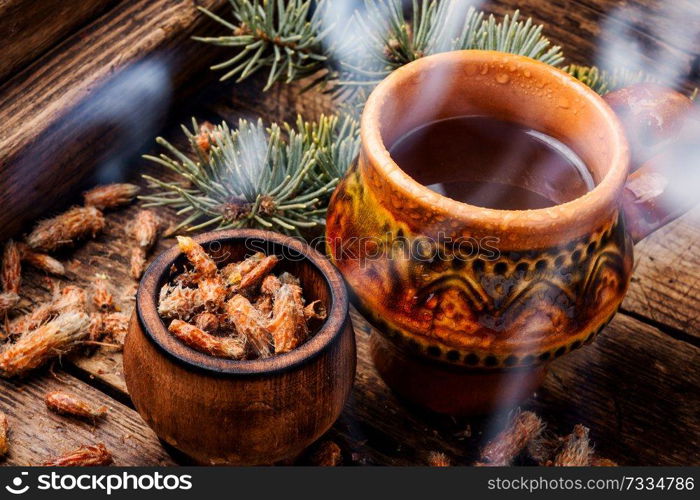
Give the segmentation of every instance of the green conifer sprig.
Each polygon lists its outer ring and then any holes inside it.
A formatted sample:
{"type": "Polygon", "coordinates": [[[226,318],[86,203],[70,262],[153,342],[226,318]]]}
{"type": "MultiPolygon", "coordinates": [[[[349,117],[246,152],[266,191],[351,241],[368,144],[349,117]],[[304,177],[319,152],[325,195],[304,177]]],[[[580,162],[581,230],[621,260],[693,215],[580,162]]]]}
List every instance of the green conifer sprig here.
{"type": "Polygon", "coordinates": [[[230,22],[202,8],[201,10],[231,31],[232,35],[216,37],[195,37],[199,41],[237,48],[237,53],[230,59],[211,67],[215,70],[227,70],[222,79],[236,77],[238,82],[265,68],[268,73],[265,89],[269,89],[275,82],[291,82],[316,74],[311,86],[321,85],[338,94],[355,95],[356,88],[374,85],[395,69],[423,56],[457,49],[475,49],[496,50],[528,56],[556,66],[564,62],[561,50],[542,35],[543,26],[533,24],[532,19],[520,20],[518,11],[498,22],[494,16],[485,17],[483,13],[465,5],[464,0],[413,0],[410,14],[405,16],[401,0],[365,0],[363,9],[357,9],[349,19],[343,19],[339,0],[291,0],[287,2],[271,0],[230,0],[234,21],[230,22]]]}
{"type": "Polygon", "coordinates": [[[152,193],[141,197],[146,206],[169,206],[177,210],[177,214],[186,217],[170,232],[199,230],[206,228],[224,229],[246,227],[261,227],[298,235],[304,230],[324,225],[327,201],[339,179],[356,155],[359,147],[357,123],[350,119],[339,120],[335,117],[322,116],[317,122],[309,123],[299,118],[295,126],[285,123],[265,128],[261,120],[254,122],[240,119],[237,129],[232,130],[225,122],[215,127],[204,128],[193,119],[192,130],[182,126],[193,152],[187,155],[161,137],[156,141],[168,151],[158,156],[145,155],[146,159],[159,164],[178,175],[179,180],[175,181],[144,175],[153,189],[152,193]]]}
{"type": "Polygon", "coordinates": [[[263,68],[269,68],[265,90],[269,89],[275,82],[282,81],[287,83],[313,74],[324,67],[327,57],[323,47],[324,39],[329,32],[322,27],[323,16],[321,9],[313,10],[312,0],[262,0],[229,0],[235,19],[235,24],[224,19],[203,7],[197,9],[232,31],[231,35],[215,37],[194,37],[195,40],[221,46],[242,48],[235,56],[210,68],[214,70],[227,70],[220,80],[235,78],[240,82],[263,68]]]}

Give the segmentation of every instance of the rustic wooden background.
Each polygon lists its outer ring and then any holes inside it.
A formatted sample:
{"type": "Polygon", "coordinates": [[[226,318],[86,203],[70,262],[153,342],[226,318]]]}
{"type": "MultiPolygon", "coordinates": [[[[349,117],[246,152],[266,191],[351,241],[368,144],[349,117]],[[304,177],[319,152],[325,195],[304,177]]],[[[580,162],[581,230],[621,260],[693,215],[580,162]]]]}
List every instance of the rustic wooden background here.
{"type": "MultiPolygon", "coordinates": [[[[541,390],[526,405],[544,418],[551,432],[567,434],[576,422],[587,425],[599,453],[624,465],[700,465],[700,211],[699,207],[636,246],[636,273],[621,312],[593,344],[555,362],[541,390]]],[[[138,1],[85,1],[71,22],[60,21],[37,38],[26,38],[25,51],[14,52],[0,67],[0,144],[12,146],[1,153],[0,172],[12,166],[12,158],[34,147],[38,135],[51,138],[51,157],[38,151],[33,169],[48,169],[53,159],[82,161],[89,152],[74,145],[84,137],[72,134],[59,119],[65,106],[88,96],[101,77],[165,47],[190,57],[175,71],[175,93],[161,133],[171,141],[182,141],[178,124],[192,117],[214,121],[260,116],[266,120],[293,119],[298,111],[310,119],[331,108],[328,100],[314,93],[300,95],[296,86],[277,86],[264,95],[257,79],[238,85],[212,83],[212,75],[201,68],[223,53],[189,40],[189,35],[208,26],[194,14],[192,0],[148,2],[152,15],[141,15],[138,1]],[[104,37],[101,46],[88,42],[104,37]]],[[[120,353],[105,347],[90,354],[80,353],[23,381],[0,381],[0,408],[12,420],[11,451],[4,465],[35,464],[78,445],[104,442],[120,465],[150,465],[188,463],[188,458],[165,449],[132,408],[124,383],[120,353]],[[82,394],[88,399],[111,407],[108,418],[97,425],[77,422],[46,412],[42,395],[60,387],[82,394]]],[[[457,464],[472,464],[483,441],[501,428],[505,415],[479,419],[459,419],[427,414],[397,399],[378,377],[368,356],[369,325],[353,311],[358,344],[358,370],[354,391],[341,418],[326,437],[340,444],[345,464],[425,465],[429,451],[443,451],[457,464]]],[[[502,15],[516,7],[547,27],[545,31],[573,62],[584,64],[597,60],[611,30],[628,29],[643,48],[645,57],[658,68],[680,68],[686,87],[700,84],[700,3],[695,0],[670,1],[636,0],[490,0],[483,3],[485,9],[502,15]],[[613,14],[620,7],[637,9],[623,18],[613,14]],[[680,14],[686,29],[676,30],[680,14]],[[672,38],[658,36],[674,31],[672,38]]],[[[138,207],[108,213],[108,227],[101,237],[60,255],[70,271],[65,282],[88,286],[101,275],[107,276],[122,310],[131,310],[136,284],[127,274],[128,241],[123,229],[138,207]]],[[[12,229],[28,230],[28,220],[78,201],[79,181],[54,177],[55,190],[35,191],[25,187],[7,186],[0,194],[2,208],[22,201],[12,196],[40,195],[43,201],[12,229]]],[[[107,156],[96,165],[111,178],[127,178],[141,184],[139,174],[153,169],[147,162],[133,157],[112,164],[107,156]]],[[[10,36],[25,37],[22,26],[37,24],[31,16],[17,17],[27,0],[0,1],[0,25],[15,27],[10,36]]],[[[49,296],[47,277],[28,269],[23,276],[23,302],[27,307],[49,296]]],[[[158,129],[148,129],[138,138],[151,145],[158,129]]],[[[114,139],[113,129],[100,136],[103,143],[114,139]]],[[[204,3],[220,9],[224,1],[211,0],[204,3]]],[[[159,250],[174,244],[166,238],[159,243],[159,250]]],[[[165,219],[174,220],[169,211],[160,211],[165,219]]]]}

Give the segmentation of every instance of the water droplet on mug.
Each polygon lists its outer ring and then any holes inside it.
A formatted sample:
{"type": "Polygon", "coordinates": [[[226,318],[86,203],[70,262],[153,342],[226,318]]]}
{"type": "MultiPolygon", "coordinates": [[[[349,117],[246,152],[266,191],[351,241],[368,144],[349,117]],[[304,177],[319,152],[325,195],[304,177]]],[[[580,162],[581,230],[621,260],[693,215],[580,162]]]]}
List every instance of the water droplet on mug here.
{"type": "Polygon", "coordinates": [[[530,71],[529,70],[525,70],[523,74],[526,78],[530,78],[532,75],[530,71]]]}
{"type": "Polygon", "coordinates": [[[501,84],[507,84],[510,80],[510,76],[506,74],[502,73],[501,73],[496,76],[496,81],[501,84]]]}

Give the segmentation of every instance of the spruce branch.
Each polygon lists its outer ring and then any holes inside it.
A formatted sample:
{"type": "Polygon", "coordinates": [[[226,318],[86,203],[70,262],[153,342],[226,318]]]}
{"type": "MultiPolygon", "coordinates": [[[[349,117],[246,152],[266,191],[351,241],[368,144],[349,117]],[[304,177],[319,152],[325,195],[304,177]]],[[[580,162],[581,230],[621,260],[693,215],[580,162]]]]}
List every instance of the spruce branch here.
{"type": "Polygon", "coordinates": [[[243,47],[234,57],[211,67],[212,70],[227,70],[220,80],[236,77],[239,82],[263,68],[269,68],[265,90],[269,89],[275,82],[282,81],[287,83],[313,74],[323,68],[327,58],[323,48],[324,39],[329,32],[322,27],[322,9],[313,10],[313,0],[229,0],[236,20],[235,25],[202,7],[198,9],[231,31],[232,35],[216,37],[192,37],[196,40],[220,46],[243,47]]]}
{"type": "Polygon", "coordinates": [[[192,130],[182,126],[193,153],[188,156],[160,136],[156,141],[168,151],[158,156],[143,156],[177,174],[180,180],[175,181],[144,175],[153,189],[152,193],[140,197],[149,206],[170,206],[185,218],[170,232],[199,230],[206,228],[224,229],[246,227],[270,228],[290,234],[300,235],[304,229],[323,226],[328,199],[338,181],[359,151],[358,124],[349,118],[342,120],[334,116],[322,116],[317,122],[305,122],[300,117],[295,125],[274,123],[266,128],[261,121],[251,122],[240,120],[234,131],[224,122],[217,126],[199,124],[193,119],[192,130]]]}
{"type": "Polygon", "coordinates": [[[527,56],[555,66],[560,65],[564,59],[560,46],[551,46],[550,41],[542,35],[543,26],[533,24],[532,19],[520,20],[519,11],[515,11],[512,16],[506,15],[500,23],[492,14],[484,20],[484,13],[470,7],[465,10],[464,5],[457,0],[430,0],[414,1],[411,22],[404,16],[400,0],[387,0],[380,2],[365,0],[366,10],[355,14],[355,23],[360,29],[360,39],[365,41],[361,53],[365,56],[357,63],[340,62],[342,70],[337,80],[341,87],[348,86],[375,85],[397,68],[425,56],[448,51],[474,49],[499,51],[527,56]]]}
{"type": "Polygon", "coordinates": [[[521,20],[518,11],[498,22],[492,14],[486,19],[484,13],[466,6],[463,0],[413,0],[409,14],[405,15],[402,0],[365,0],[363,9],[356,9],[349,19],[344,19],[339,0],[290,0],[286,2],[271,0],[230,0],[234,21],[230,22],[202,8],[199,9],[230,30],[233,35],[217,37],[195,37],[199,41],[240,49],[231,59],[211,67],[215,70],[228,70],[220,79],[236,77],[238,82],[266,67],[268,73],[265,91],[276,82],[290,82],[315,75],[310,85],[328,87],[334,93],[345,97],[358,95],[358,89],[371,87],[397,68],[424,56],[453,50],[468,49],[494,50],[523,55],[557,66],[564,62],[560,46],[555,46],[542,34],[543,26],[534,24],[531,19],[521,20]]]}

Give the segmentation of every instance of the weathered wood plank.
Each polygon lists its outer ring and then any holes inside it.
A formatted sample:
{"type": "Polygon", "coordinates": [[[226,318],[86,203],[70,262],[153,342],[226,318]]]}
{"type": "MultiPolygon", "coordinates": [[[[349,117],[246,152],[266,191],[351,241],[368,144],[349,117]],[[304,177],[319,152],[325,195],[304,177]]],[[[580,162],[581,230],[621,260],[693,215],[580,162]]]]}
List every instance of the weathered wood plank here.
{"type": "Polygon", "coordinates": [[[700,268],[700,207],[694,210],[638,243],[635,248],[635,273],[627,295],[623,304],[624,309],[647,318],[656,324],[664,325],[680,332],[670,332],[679,335],[685,334],[700,340],[700,276],[697,272],[700,268]]]}
{"type": "Polygon", "coordinates": [[[134,411],[86,384],[64,373],[55,375],[41,374],[24,381],[9,382],[0,380],[0,410],[7,415],[10,425],[10,453],[1,465],[39,465],[50,458],[84,445],[90,445],[102,442],[112,454],[116,465],[174,465],[172,458],[168,455],[154,434],[134,411]],[[75,394],[95,405],[105,405],[109,408],[107,416],[96,424],[69,417],[61,416],[47,410],[43,399],[45,394],[57,390],[64,390],[75,394]]]}
{"type": "Polygon", "coordinates": [[[157,0],[150,1],[124,2],[65,41],[60,48],[0,87],[0,120],[3,124],[0,134],[0,205],[7,208],[0,213],[0,236],[6,237],[71,193],[96,166],[103,166],[100,176],[113,178],[121,176],[119,159],[137,151],[157,130],[170,105],[171,93],[193,75],[198,76],[186,90],[191,91],[211,74],[204,70],[217,51],[190,39],[194,33],[218,32],[212,21],[196,10],[197,3],[216,10],[227,4],[226,0],[157,0]]]}
{"type": "Polygon", "coordinates": [[[601,454],[626,465],[700,465],[700,424],[697,417],[700,413],[700,373],[696,368],[700,360],[700,349],[688,343],[674,339],[656,329],[623,314],[618,314],[614,320],[592,344],[555,362],[541,390],[530,405],[559,433],[569,433],[574,423],[579,422],[591,427],[591,436],[601,454]]]}
{"type": "Polygon", "coordinates": [[[32,0],[5,0],[0,3],[0,33],[4,33],[0,40],[0,54],[4,54],[0,61],[0,82],[8,77],[57,44],[61,39],[98,15],[104,12],[117,3],[117,0],[43,0],[39,2],[32,0]]]}

